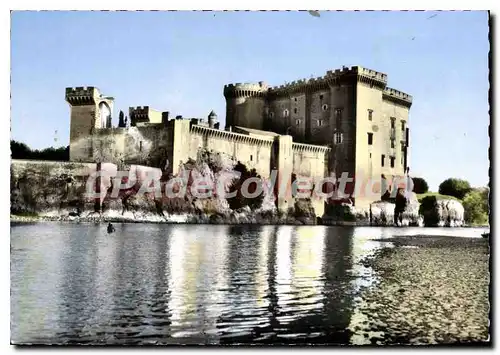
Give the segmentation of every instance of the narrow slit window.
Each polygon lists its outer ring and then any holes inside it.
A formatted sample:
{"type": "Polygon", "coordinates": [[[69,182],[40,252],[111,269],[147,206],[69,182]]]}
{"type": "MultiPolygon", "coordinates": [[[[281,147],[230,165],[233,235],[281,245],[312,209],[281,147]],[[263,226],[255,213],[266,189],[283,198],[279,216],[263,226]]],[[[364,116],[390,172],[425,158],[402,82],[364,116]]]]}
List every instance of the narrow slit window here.
{"type": "Polygon", "coordinates": [[[368,133],[368,145],[373,145],[373,133],[368,133]]]}
{"type": "Polygon", "coordinates": [[[335,109],[335,118],[337,126],[338,128],[341,124],[342,116],[342,109],[338,108],[339,109],[335,109]]]}
{"type": "Polygon", "coordinates": [[[381,166],[384,167],[385,161],[385,155],[381,155],[381,166]]]}

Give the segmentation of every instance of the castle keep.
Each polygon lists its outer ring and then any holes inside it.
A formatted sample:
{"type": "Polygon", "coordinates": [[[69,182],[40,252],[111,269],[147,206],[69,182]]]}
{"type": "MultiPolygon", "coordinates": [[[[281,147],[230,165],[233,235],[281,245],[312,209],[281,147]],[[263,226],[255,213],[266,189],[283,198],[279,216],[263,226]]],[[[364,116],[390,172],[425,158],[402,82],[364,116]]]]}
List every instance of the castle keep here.
{"type": "MultiPolygon", "coordinates": [[[[300,80],[282,86],[268,87],[264,82],[227,84],[223,92],[226,100],[226,122],[224,130],[220,129],[216,114],[212,111],[206,120],[197,118],[187,119],[180,116],[169,118],[169,113],[157,111],[147,106],[129,108],[130,126],[112,127],[111,116],[114,98],[103,96],[96,87],[66,88],[66,101],[71,105],[70,160],[86,162],[100,160],[121,164],[141,164],[159,167],[173,174],[177,173],[181,164],[191,158],[195,159],[200,149],[222,153],[228,153],[264,177],[268,177],[273,169],[277,169],[280,176],[304,176],[309,177],[340,176],[346,172],[350,178],[374,179],[380,181],[381,177],[404,176],[408,169],[409,149],[409,110],[412,104],[412,96],[387,86],[387,75],[370,69],[356,66],[328,72],[322,77],[300,80]]],[[[360,196],[351,200],[356,206],[365,207],[374,201],[373,197],[360,196]]],[[[285,196],[277,200],[278,208],[286,209],[292,202],[292,198],[285,196]]],[[[315,204],[317,215],[322,215],[324,210],[323,200],[315,204]]]]}

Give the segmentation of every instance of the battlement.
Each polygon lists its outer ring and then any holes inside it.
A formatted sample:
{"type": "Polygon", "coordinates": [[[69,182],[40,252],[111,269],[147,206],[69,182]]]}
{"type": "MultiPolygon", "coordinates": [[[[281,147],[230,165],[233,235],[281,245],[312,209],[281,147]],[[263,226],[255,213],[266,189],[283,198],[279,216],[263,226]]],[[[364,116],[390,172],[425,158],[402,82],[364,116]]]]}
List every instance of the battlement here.
{"type": "Polygon", "coordinates": [[[242,83],[228,84],[224,86],[224,97],[242,97],[259,96],[263,96],[267,92],[268,88],[267,84],[262,81],[258,83],[242,83]]]}
{"type": "Polygon", "coordinates": [[[98,88],[91,86],[87,87],[70,87],[66,88],[65,93],[65,97],[66,101],[73,105],[83,105],[90,104],[95,102],[95,98],[102,96],[98,88]]]}
{"type": "Polygon", "coordinates": [[[131,126],[135,126],[139,124],[143,125],[147,123],[151,125],[154,124],[161,124],[161,123],[165,124],[168,120],[168,112],[162,112],[153,109],[149,106],[138,106],[134,107],[129,107],[129,114],[131,126]]]}
{"type": "Polygon", "coordinates": [[[403,92],[397,90],[392,88],[386,88],[383,92],[383,99],[384,99],[398,103],[403,105],[409,108],[412,104],[412,96],[403,92]]]}
{"type": "Polygon", "coordinates": [[[271,146],[274,141],[274,137],[253,136],[251,135],[233,132],[221,130],[214,128],[209,127],[195,124],[190,124],[190,132],[195,133],[201,134],[206,136],[218,138],[227,140],[235,142],[241,142],[249,144],[260,145],[264,145],[271,146]]]}
{"type": "Polygon", "coordinates": [[[312,89],[314,90],[323,88],[325,89],[332,85],[336,85],[351,79],[356,79],[357,81],[369,83],[381,88],[384,89],[387,83],[387,75],[383,73],[379,72],[359,66],[354,66],[350,68],[344,67],[341,69],[331,70],[327,71],[326,75],[314,78],[306,78],[294,81],[285,85],[274,86],[269,88],[269,92],[277,95],[282,94],[286,94],[294,92],[306,91],[312,89]]]}
{"type": "Polygon", "coordinates": [[[95,91],[99,92],[100,91],[96,88],[92,86],[86,87],[70,87],[66,88],[66,94],[69,95],[93,95],[95,91]]]}
{"type": "Polygon", "coordinates": [[[302,152],[300,151],[320,152],[325,153],[331,151],[331,148],[327,146],[315,145],[294,142],[293,141],[292,146],[293,151],[302,152]]]}
{"type": "Polygon", "coordinates": [[[359,66],[353,66],[350,70],[359,75],[365,76],[384,83],[385,84],[387,84],[387,75],[383,73],[373,70],[359,66]]]}
{"type": "Polygon", "coordinates": [[[149,110],[149,106],[138,106],[134,107],[129,107],[129,114],[148,114],[149,110]]]}

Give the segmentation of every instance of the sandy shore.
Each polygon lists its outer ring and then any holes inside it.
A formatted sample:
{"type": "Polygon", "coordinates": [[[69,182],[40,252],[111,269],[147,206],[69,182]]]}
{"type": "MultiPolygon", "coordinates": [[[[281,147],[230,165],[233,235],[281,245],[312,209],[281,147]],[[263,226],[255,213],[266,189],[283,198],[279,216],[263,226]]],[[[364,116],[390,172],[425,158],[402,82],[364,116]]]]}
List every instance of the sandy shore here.
{"type": "Polygon", "coordinates": [[[487,239],[475,238],[413,236],[415,237],[397,237],[384,240],[394,243],[395,248],[382,250],[379,254],[365,262],[381,276],[378,284],[364,292],[360,305],[361,311],[366,317],[364,338],[373,344],[442,344],[475,343],[489,344],[489,247],[487,239]]]}

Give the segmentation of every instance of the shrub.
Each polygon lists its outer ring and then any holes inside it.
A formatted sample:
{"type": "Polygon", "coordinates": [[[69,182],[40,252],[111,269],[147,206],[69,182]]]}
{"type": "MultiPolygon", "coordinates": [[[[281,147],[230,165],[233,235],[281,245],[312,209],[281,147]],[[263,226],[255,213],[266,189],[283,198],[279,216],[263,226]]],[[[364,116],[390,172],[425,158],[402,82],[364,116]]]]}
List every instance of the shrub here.
{"type": "Polygon", "coordinates": [[[420,200],[419,214],[424,216],[424,224],[427,226],[434,226],[438,224],[439,220],[439,216],[436,209],[437,201],[440,199],[434,195],[429,195],[420,200]]]}
{"type": "Polygon", "coordinates": [[[453,178],[449,178],[441,183],[439,187],[439,193],[443,195],[448,195],[456,197],[462,200],[466,194],[471,191],[471,187],[468,181],[460,179],[453,178]]]}
{"type": "Polygon", "coordinates": [[[489,193],[489,189],[474,189],[467,193],[463,199],[463,203],[465,215],[465,221],[469,224],[487,224],[489,219],[489,199],[488,201],[489,193]]]}
{"type": "Polygon", "coordinates": [[[415,192],[417,194],[422,194],[428,192],[429,188],[428,184],[425,179],[418,177],[414,177],[412,178],[413,184],[413,192],[415,192]]]}
{"type": "MultiPolygon", "coordinates": [[[[257,196],[258,197],[250,198],[244,197],[241,191],[241,188],[244,181],[250,178],[261,178],[257,173],[255,169],[249,170],[245,165],[238,161],[233,170],[241,173],[240,177],[234,179],[229,189],[229,193],[236,192],[236,196],[231,198],[227,199],[229,206],[232,210],[236,210],[246,206],[253,210],[258,209],[262,205],[264,194],[262,193],[257,196]]],[[[248,192],[251,193],[255,192],[257,187],[255,183],[251,183],[248,188],[248,192]]]]}

